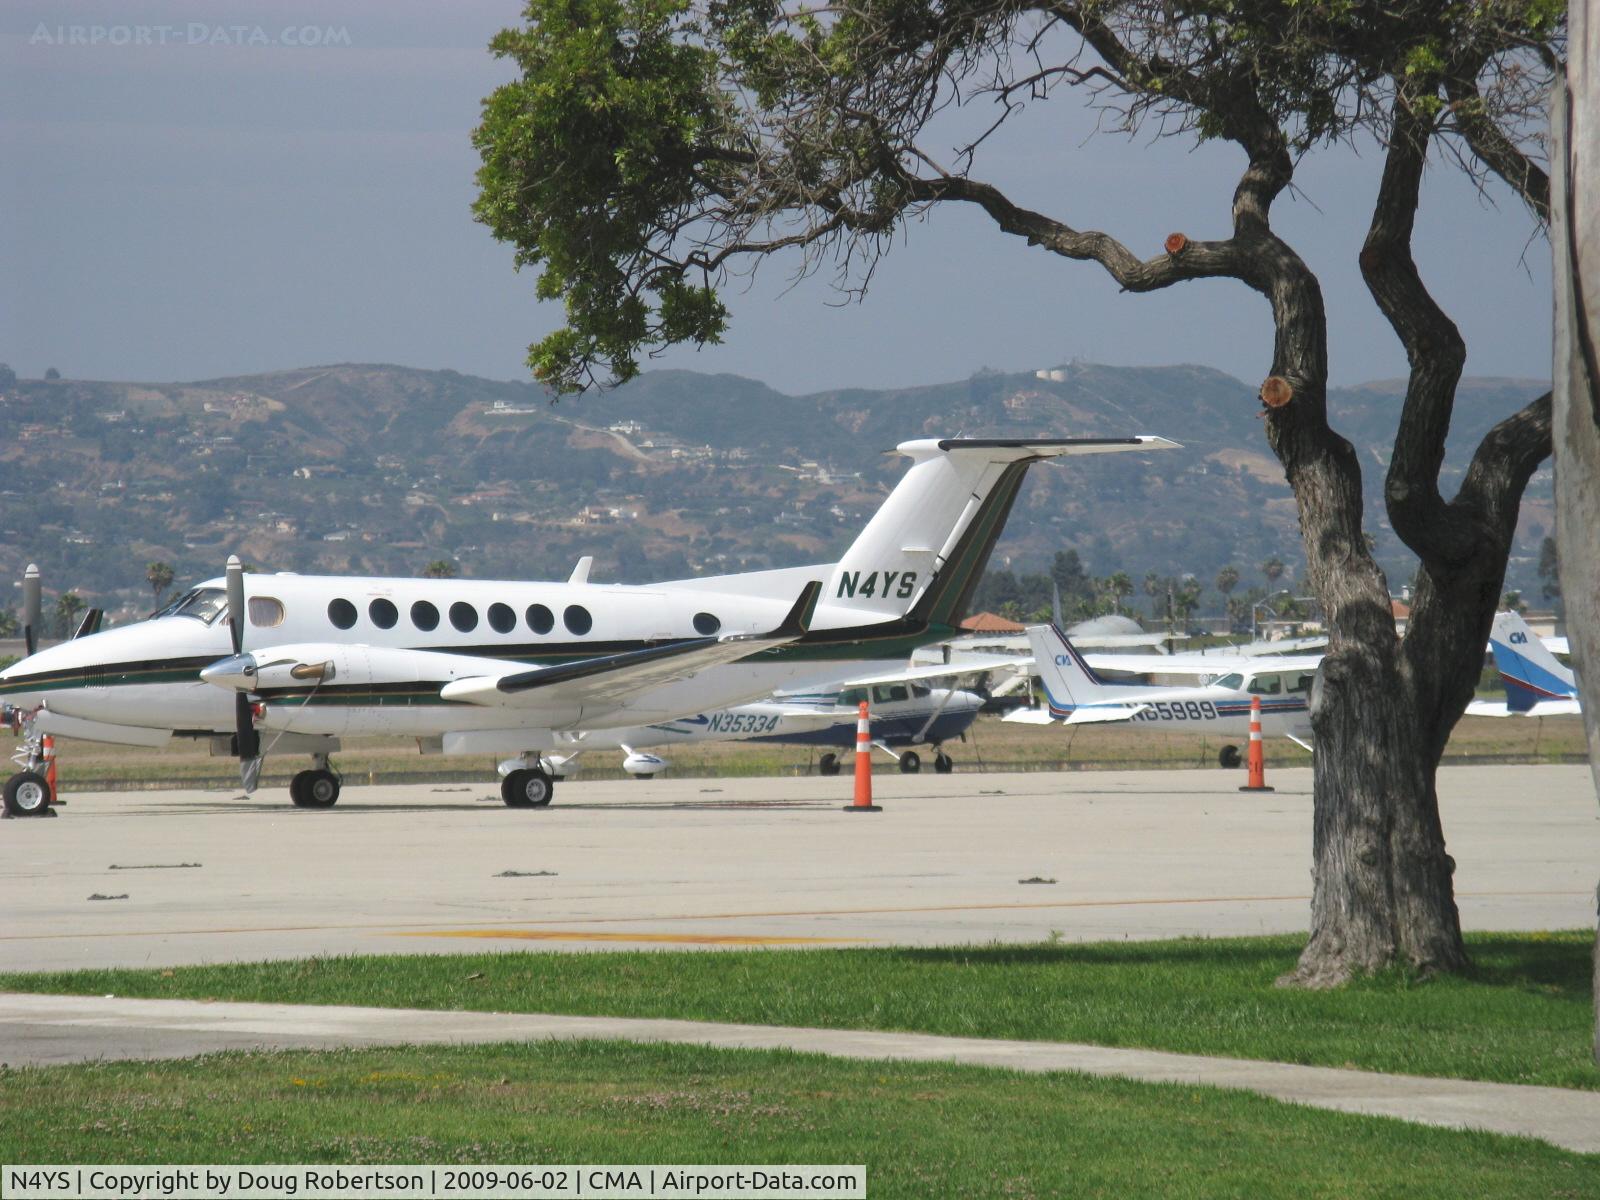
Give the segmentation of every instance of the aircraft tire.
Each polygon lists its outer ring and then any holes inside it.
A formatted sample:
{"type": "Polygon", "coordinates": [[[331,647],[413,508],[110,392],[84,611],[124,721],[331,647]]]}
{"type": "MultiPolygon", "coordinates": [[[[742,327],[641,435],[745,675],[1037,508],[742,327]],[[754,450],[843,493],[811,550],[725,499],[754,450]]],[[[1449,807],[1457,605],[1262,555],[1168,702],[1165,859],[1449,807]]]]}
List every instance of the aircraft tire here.
{"type": "Polygon", "coordinates": [[[3,802],[5,812],[13,817],[29,817],[45,815],[50,812],[51,794],[47,779],[39,772],[25,771],[11,776],[4,785],[3,802]]]}
{"type": "Polygon", "coordinates": [[[1222,746],[1218,756],[1219,765],[1224,769],[1238,769],[1242,764],[1242,758],[1239,748],[1235,745],[1230,744],[1222,746]]]}
{"type": "Polygon", "coordinates": [[[818,774],[824,776],[836,776],[841,772],[837,754],[828,752],[821,755],[818,760],[818,774]]]}
{"type": "Polygon", "coordinates": [[[339,778],[332,771],[318,770],[308,770],[297,774],[291,784],[291,798],[298,807],[322,809],[332,808],[337,802],[341,789],[339,778]]]}
{"type": "Polygon", "coordinates": [[[502,781],[502,799],[507,807],[547,807],[553,799],[554,781],[550,775],[540,770],[521,769],[510,772],[502,781]]]}
{"type": "Polygon", "coordinates": [[[936,773],[941,774],[947,774],[952,772],[953,768],[953,760],[947,755],[940,751],[936,756],[934,762],[934,768],[936,773]]]}
{"type": "Polygon", "coordinates": [[[921,764],[920,756],[914,751],[907,750],[901,755],[898,763],[900,772],[904,774],[914,774],[920,772],[921,764]]]}

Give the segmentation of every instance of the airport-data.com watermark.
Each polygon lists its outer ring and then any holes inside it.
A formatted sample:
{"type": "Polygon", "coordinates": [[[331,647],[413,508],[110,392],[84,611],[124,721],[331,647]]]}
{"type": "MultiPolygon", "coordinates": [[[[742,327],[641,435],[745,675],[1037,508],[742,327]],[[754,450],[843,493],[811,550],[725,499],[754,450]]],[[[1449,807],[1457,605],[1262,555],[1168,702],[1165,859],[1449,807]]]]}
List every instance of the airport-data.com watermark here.
{"type": "Polygon", "coordinates": [[[354,44],[347,27],[309,24],[274,26],[189,22],[178,24],[90,24],[51,25],[40,21],[27,39],[30,46],[59,47],[195,47],[350,47],[354,44]]]}

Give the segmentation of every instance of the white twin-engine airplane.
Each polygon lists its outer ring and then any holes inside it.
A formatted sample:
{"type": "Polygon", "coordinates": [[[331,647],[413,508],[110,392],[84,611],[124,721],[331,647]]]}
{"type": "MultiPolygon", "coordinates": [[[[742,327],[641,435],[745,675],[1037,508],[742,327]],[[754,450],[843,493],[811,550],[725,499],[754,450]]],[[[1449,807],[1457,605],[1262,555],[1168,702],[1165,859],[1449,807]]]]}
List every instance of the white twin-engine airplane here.
{"type": "Polygon", "coordinates": [[[585,734],[647,725],[904,665],[912,647],[952,636],[1031,463],[1064,455],[1175,449],[1162,437],[915,440],[897,447],[913,464],[838,563],[639,586],[589,584],[585,561],[566,583],[245,574],[232,562],[225,578],[208,581],[140,624],[85,635],[31,655],[0,674],[0,697],[28,714],[27,739],[3,798],[13,814],[43,813],[51,801],[40,767],[43,734],[131,745],[163,745],[170,737],[231,734],[247,791],[255,785],[264,753],[308,753],[314,764],[294,777],[290,797],[302,807],[329,807],[339,798],[340,781],[328,764],[342,734],[414,736],[425,752],[508,755],[501,792],[507,806],[547,805],[553,794],[552,752],[579,746],[585,734]]]}
{"type": "MultiPolygon", "coordinates": [[[[1038,625],[1026,629],[1048,709],[1018,709],[1003,718],[1012,722],[1074,725],[1087,723],[1128,722],[1137,728],[1157,728],[1242,736],[1248,733],[1252,700],[1260,699],[1263,734],[1283,736],[1310,750],[1309,701],[1321,656],[1268,659],[1244,656],[1230,661],[1219,656],[1205,662],[1193,655],[1181,661],[1170,658],[1097,656],[1096,662],[1106,669],[1222,675],[1204,686],[1110,683],[1099,676],[1056,625],[1038,625]]],[[[1239,767],[1241,759],[1237,745],[1223,745],[1218,762],[1225,768],[1239,767]]]]}

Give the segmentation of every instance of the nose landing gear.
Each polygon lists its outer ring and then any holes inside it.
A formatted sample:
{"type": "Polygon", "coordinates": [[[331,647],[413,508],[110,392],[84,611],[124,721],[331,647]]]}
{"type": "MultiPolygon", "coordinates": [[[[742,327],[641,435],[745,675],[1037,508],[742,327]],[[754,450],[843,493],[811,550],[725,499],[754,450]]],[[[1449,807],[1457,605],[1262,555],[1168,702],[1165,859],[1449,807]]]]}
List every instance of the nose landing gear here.
{"type": "Polygon", "coordinates": [[[3,807],[5,815],[12,818],[54,816],[52,789],[46,773],[47,764],[43,744],[43,738],[30,733],[12,759],[21,770],[6,781],[3,790],[3,807]]]}

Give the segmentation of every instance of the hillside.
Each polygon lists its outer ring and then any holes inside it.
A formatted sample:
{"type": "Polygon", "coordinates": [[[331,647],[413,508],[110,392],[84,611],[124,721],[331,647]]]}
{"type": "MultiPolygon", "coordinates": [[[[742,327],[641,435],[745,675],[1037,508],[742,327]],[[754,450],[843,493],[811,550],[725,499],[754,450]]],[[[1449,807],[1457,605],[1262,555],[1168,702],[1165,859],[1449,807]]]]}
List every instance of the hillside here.
{"type": "MultiPolygon", "coordinates": [[[[1228,561],[1256,579],[1255,564],[1276,553],[1297,576],[1301,559],[1292,497],[1264,441],[1252,389],[1226,374],[1196,366],[1124,368],[1078,363],[1043,377],[985,372],[963,381],[909,389],[786,396],[748,378],[677,371],[650,372],[616,392],[553,404],[534,385],[392,366],[349,364],[176,384],[24,380],[0,398],[8,436],[0,453],[0,577],[16,579],[27,560],[42,564],[48,593],[70,588],[111,610],[148,608],[145,563],[172,562],[180,582],[217,574],[230,551],[265,569],[413,574],[432,559],[455,558],[468,576],[563,577],[581,553],[597,555],[596,580],[631,580],[829,559],[841,549],[901,472],[900,459],[882,452],[906,438],[934,435],[1092,436],[1155,432],[1185,443],[1179,453],[1078,460],[1033,471],[996,555],[1021,570],[1042,567],[1058,549],[1075,548],[1092,573],[1193,573],[1206,582],[1228,561]]],[[[1338,427],[1360,447],[1368,467],[1369,524],[1397,591],[1412,569],[1381,516],[1381,475],[1404,387],[1382,382],[1336,392],[1329,399],[1338,427]]],[[[1481,433],[1544,386],[1523,380],[1470,380],[1462,387],[1449,470],[1458,471],[1481,433]]],[[[1547,469],[1530,487],[1511,584],[1534,588],[1532,557],[1551,526],[1547,469]]]]}

